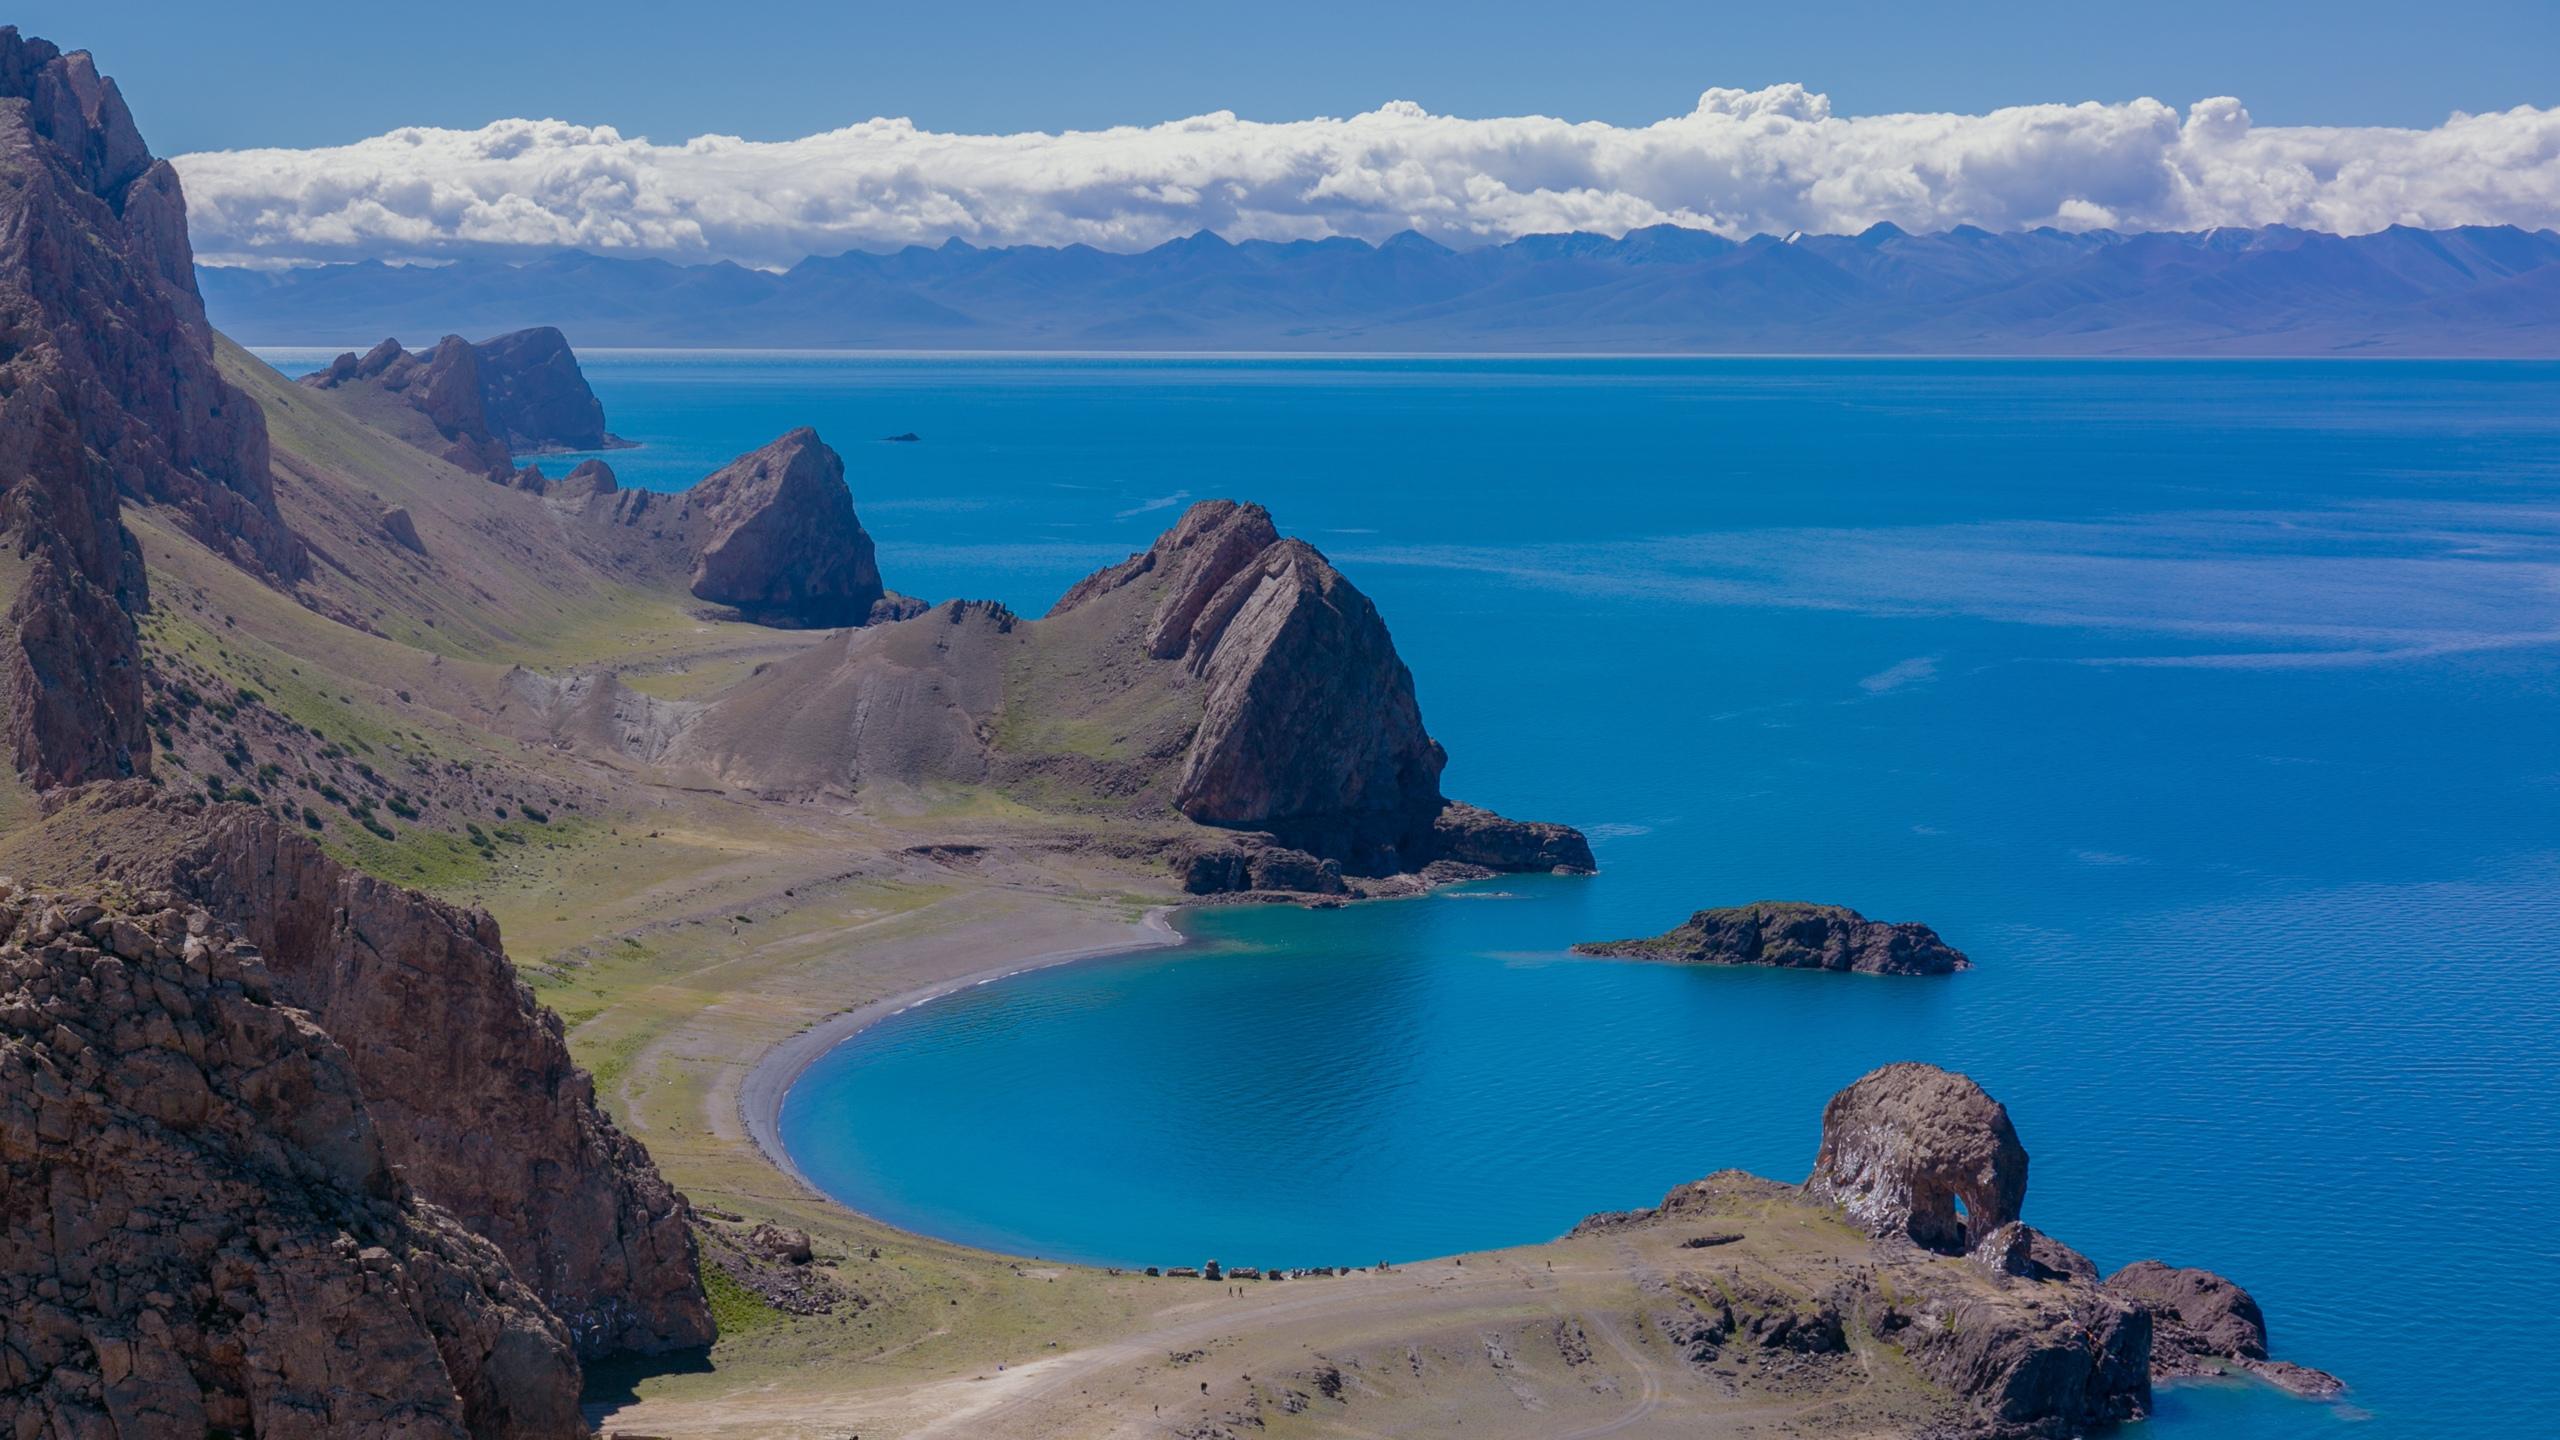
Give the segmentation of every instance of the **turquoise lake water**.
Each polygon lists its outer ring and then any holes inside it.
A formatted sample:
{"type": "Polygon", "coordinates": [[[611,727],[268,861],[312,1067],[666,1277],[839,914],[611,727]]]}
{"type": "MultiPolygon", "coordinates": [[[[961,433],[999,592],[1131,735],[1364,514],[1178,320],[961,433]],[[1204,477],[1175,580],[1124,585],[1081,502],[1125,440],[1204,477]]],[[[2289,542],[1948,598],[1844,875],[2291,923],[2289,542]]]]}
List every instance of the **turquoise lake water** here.
{"type": "Polygon", "coordinates": [[[1968,1071],[2008,1104],[2034,1160],[2026,1217],[2111,1267],[2147,1255],[2225,1271],[2262,1299],[2279,1355],[2342,1373],[2352,1405],[2307,1406],[2253,1385],[2171,1388],[2146,1434],[2182,1437],[2542,1435],[2560,1401],[2537,1341],[2560,1276],[2560,365],[2438,363],[933,358],[589,355],[615,430],[646,445],[608,457],[629,482],[676,487],[800,422],[837,444],[891,585],[928,598],[995,597],[1035,615],[1080,574],[1140,547],[1191,498],[1259,499],[1375,597],[1412,669],[1455,796],[1590,832],[1602,875],[1503,879],[1420,900],[1318,913],[1256,907],[1191,913],[1189,947],[1032,973],[907,1012],[820,1061],[789,1097],[782,1125],[798,1164],[845,1202],[917,1230],[1028,1254],[1117,1263],[1364,1264],[1539,1240],[1724,1165],[1793,1180],[1810,1167],[1823,1099],[1877,1063],[1916,1057],[1968,1071]],[[1698,907],[1762,898],[1830,900],[1935,926],[1980,968],[1930,982],[1688,969],[1567,959],[1572,940],[1659,931],[1698,907]]]}

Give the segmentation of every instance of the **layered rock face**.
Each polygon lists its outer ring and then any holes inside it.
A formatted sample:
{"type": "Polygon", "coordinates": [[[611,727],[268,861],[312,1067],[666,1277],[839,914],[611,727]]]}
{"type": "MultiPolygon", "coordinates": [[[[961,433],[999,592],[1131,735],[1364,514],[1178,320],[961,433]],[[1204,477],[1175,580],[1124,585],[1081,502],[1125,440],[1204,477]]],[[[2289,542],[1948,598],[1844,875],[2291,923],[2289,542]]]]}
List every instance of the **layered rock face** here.
{"type": "MultiPolygon", "coordinates": [[[[1262,507],[1219,500],[1196,504],[1148,550],[1079,582],[1050,611],[1052,618],[1104,603],[1138,604],[1144,613],[1137,637],[1147,660],[1179,663],[1204,689],[1201,719],[1183,756],[1172,802],[1184,815],[1202,824],[1268,834],[1284,846],[1366,876],[1418,871],[1441,858],[1489,868],[1592,868],[1587,842],[1564,826],[1520,826],[1471,807],[1453,808],[1439,788],[1445,755],[1424,728],[1411,677],[1374,605],[1312,546],[1280,536],[1262,507]]],[[[1189,863],[1210,880],[1253,871],[1253,858],[1241,855],[1230,865],[1189,863]]]]}
{"type": "Polygon", "coordinates": [[[492,1247],[413,1194],[388,1158],[347,1056],[309,1017],[275,999],[276,984],[251,948],[228,940],[208,914],[157,900],[117,912],[82,896],[27,894],[0,883],[0,1317],[0,1434],[99,1437],[254,1435],[274,1440],[360,1435],[555,1440],[587,1434],[578,1406],[579,1372],[567,1336],[492,1247]]]}
{"type": "Polygon", "coordinates": [[[1903,1236],[1924,1249],[1955,1255],[2019,1218],[2027,1187],[2028,1158],[2004,1107],[1969,1078],[1921,1063],[1898,1063],[1872,1072],[1832,1098],[1824,1113],[1821,1147],[1806,1190],[1816,1198],[1838,1206],[1872,1236],[1903,1236]]]}
{"type": "Polygon", "coordinates": [[[634,536],[684,573],[690,593],[756,623],[795,628],[829,628],[866,624],[886,598],[871,539],[858,520],[840,456],[804,426],[740,457],[679,495],[614,490],[609,469],[584,482],[586,521],[634,536]]]}
{"type": "Polygon", "coordinates": [[[145,771],[135,623],[148,598],[139,552],[118,518],[118,496],[171,506],[198,539],[264,577],[288,585],[306,573],[307,556],[276,515],[263,414],[216,374],[174,170],[151,155],[113,83],[99,76],[86,53],[65,53],[0,28],[0,372],[0,537],[15,559],[0,686],[13,762],[38,787],[145,771]]]}
{"type": "Polygon", "coordinates": [[[1657,937],[1576,944],[1575,953],[1606,957],[1666,960],[1680,963],[1750,965],[1892,975],[1939,975],[1970,968],[1971,961],[1923,924],[1874,922],[1845,907],[1788,902],[1760,902],[1746,906],[1700,911],[1679,927],[1657,937]]]}
{"type": "Polygon", "coordinates": [[[645,1150],[600,1112],[588,1076],[571,1062],[557,1017],[536,1004],[503,952],[495,921],[342,867],[262,812],[232,807],[216,812],[198,840],[166,864],[169,886],[237,926],[264,952],[283,998],[307,1010],[346,1048],[348,1064],[381,1127],[382,1146],[420,1193],[490,1240],[566,1326],[580,1353],[653,1352],[707,1344],[712,1335],[684,1200],[662,1178],[645,1150]]]}
{"type": "Polygon", "coordinates": [[[476,344],[449,334],[423,355],[405,350],[396,339],[386,339],[365,354],[343,353],[329,366],[303,378],[302,384],[322,391],[362,386],[399,399],[423,417],[436,439],[412,436],[432,453],[462,468],[506,484],[517,477],[511,455],[520,451],[602,448],[623,443],[604,429],[604,413],[561,332],[548,326],[498,336],[476,344]]]}

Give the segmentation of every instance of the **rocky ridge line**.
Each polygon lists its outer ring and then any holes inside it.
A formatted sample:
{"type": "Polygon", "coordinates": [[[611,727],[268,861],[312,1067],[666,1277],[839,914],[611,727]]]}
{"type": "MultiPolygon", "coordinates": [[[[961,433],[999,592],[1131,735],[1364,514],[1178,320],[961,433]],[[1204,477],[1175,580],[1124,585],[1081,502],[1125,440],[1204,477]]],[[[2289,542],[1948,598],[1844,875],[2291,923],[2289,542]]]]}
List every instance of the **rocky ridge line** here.
{"type": "Polygon", "coordinates": [[[148,152],[114,83],[99,75],[89,58],[0,26],[0,281],[0,536],[18,573],[0,640],[0,694],[12,764],[38,788],[149,772],[135,617],[149,606],[140,549],[120,520],[122,498],[171,506],[189,532],[259,576],[288,586],[307,572],[306,552],[276,516],[263,413],[216,373],[184,224],[184,203],[174,169],[148,152]]]}

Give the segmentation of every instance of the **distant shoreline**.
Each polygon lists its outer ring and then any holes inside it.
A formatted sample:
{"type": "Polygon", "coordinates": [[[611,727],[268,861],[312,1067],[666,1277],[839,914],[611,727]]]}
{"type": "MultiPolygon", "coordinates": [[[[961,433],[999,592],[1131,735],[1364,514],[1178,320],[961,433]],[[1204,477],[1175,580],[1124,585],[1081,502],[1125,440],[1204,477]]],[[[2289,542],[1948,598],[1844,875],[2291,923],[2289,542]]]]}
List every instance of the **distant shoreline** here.
{"type": "Polygon", "coordinates": [[[796,1164],[778,1133],[782,1103],[798,1079],[821,1058],[886,1019],[932,1001],[1010,977],[1080,961],[1184,945],[1188,940],[1168,918],[1179,906],[1153,906],[1117,941],[1022,955],[964,975],[919,986],[817,1021],[758,1056],[741,1085],[737,1109],[753,1144],[769,1163],[827,1202],[851,1210],[851,1206],[819,1187],[796,1164]]]}

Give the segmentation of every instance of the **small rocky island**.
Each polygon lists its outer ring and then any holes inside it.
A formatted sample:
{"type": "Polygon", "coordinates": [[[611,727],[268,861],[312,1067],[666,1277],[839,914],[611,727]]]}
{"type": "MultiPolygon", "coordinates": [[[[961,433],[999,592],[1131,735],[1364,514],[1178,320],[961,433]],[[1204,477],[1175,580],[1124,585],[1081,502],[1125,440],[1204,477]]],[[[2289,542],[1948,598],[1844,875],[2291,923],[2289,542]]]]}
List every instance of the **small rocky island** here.
{"type": "Polygon", "coordinates": [[[1798,902],[1763,902],[1736,907],[1697,911],[1687,922],[1664,934],[1647,938],[1579,943],[1571,948],[1575,954],[1595,957],[1656,960],[1692,964],[1747,965],[1886,975],[1941,975],[1971,968],[1969,957],[1945,943],[1926,924],[1875,922],[1846,907],[1798,902]]]}

